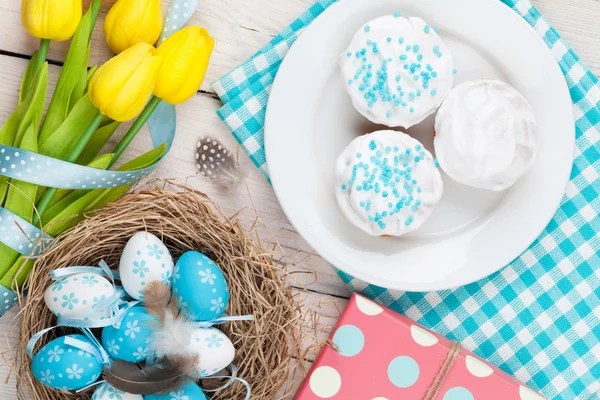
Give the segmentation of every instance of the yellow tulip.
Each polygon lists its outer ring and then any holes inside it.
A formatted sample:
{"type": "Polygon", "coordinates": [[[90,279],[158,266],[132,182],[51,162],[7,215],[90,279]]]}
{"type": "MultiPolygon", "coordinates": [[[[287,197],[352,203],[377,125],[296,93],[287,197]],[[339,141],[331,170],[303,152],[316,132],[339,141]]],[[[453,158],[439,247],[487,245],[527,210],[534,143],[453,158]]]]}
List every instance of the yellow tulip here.
{"type": "Polygon", "coordinates": [[[58,41],[65,41],[72,37],[82,17],[82,0],[22,0],[22,23],[29,34],[40,39],[48,39],[58,41]]]}
{"type": "Polygon", "coordinates": [[[162,62],[162,57],[154,47],[142,41],[109,60],[97,70],[90,82],[88,91],[90,99],[103,115],[120,122],[131,120],[141,112],[151,95],[156,82],[157,74],[162,62]]]}
{"type": "Polygon", "coordinates": [[[158,51],[163,57],[163,63],[160,69],[154,91],[154,95],[171,104],[180,104],[190,99],[197,91],[203,82],[214,45],[214,40],[209,34],[206,29],[193,26],[188,26],[169,37],[158,47],[158,51]]]}
{"type": "Polygon", "coordinates": [[[157,42],[162,31],[162,15],[161,0],[118,0],[109,11],[105,20],[104,27],[104,32],[106,40],[110,48],[117,54],[138,43],[143,42],[153,45],[157,42]]]}

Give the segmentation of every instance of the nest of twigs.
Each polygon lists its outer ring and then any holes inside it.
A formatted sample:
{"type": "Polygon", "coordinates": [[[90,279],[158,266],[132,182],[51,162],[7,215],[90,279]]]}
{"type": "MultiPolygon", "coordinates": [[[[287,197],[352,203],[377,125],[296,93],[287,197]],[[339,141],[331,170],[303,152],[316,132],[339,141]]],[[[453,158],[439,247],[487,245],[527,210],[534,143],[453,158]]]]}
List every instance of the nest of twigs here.
{"type": "MultiPolygon", "coordinates": [[[[170,191],[165,189],[166,182],[158,181],[127,195],[110,205],[58,238],[58,243],[45,252],[37,261],[27,283],[28,293],[20,298],[22,322],[20,347],[18,351],[17,384],[18,399],[49,400],[78,400],[89,399],[94,389],[78,393],[57,390],[46,387],[34,378],[30,370],[31,362],[25,352],[25,346],[33,334],[56,323],[56,319],[43,302],[44,291],[51,283],[49,272],[57,268],[82,265],[96,265],[102,258],[113,268],[117,268],[121,253],[128,239],[137,231],[149,231],[164,241],[176,261],[186,250],[197,250],[212,258],[223,270],[230,286],[230,299],[227,311],[230,315],[254,314],[255,321],[231,322],[218,326],[231,340],[236,349],[237,376],[246,380],[252,388],[252,399],[271,399],[283,398],[288,394],[292,365],[301,352],[300,336],[302,320],[300,306],[294,297],[284,267],[275,257],[275,252],[261,246],[256,220],[247,229],[248,221],[241,221],[238,214],[228,218],[206,195],[181,186],[170,187],[170,191]]],[[[215,394],[212,399],[243,399],[246,393],[243,384],[235,384],[215,394]]],[[[36,350],[56,337],[69,332],[61,327],[44,336],[36,350]]],[[[201,381],[204,386],[212,382],[201,381]]]]}

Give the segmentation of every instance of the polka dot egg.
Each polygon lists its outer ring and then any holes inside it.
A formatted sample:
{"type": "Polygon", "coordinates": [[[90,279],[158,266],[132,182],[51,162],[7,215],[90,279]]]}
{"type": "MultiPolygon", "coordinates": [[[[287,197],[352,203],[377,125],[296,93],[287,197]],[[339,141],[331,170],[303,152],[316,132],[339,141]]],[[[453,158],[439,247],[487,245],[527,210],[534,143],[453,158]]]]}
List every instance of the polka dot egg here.
{"type": "Polygon", "coordinates": [[[202,390],[196,383],[192,381],[188,381],[186,384],[177,389],[172,390],[168,392],[157,394],[146,395],[144,400],[206,400],[206,397],[202,390]]]}
{"type": "Polygon", "coordinates": [[[109,309],[108,307],[103,310],[91,310],[94,306],[114,294],[114,288],[110,281],[102,276],[94,273],[79,273],[62,279],[55,282],[46,290],[44,297],[45,303],[52,312],[59,317],[79,319],[97,318],[102,319],[109,317],[109,309]]]}
{"type": "Polygon", "coordinates": [[[150,336],[152,332],[149,322],[156,320],[146,312],[143,307],[134,307],[128,312],[120,323],[116,327],[112,326],[105,327],[102,332],[102,345],[111,357],[129,362],[140,362],[145,360],[147,356],[147,349],[150,336]]]}
{"type": "Polygon", "coordinates": [[[93,395],[91,400],[143,400],[143,396],[136,394],[131,394],[115,388],[109,384],[105,383],[98,387],[95,391],[93,395]]]}
{"type": "Polygon", "coordinates": [[[191,334],[190,348],[189,352],[196,352],[199,357],[199,364],[200,376],[203,377],[212,375],[227,367],[233,361],[235,354],[235,349],[230,339],[219,330],[215,328],[198,328],[191,334]]]}
{"type": "Polygon", "coordinates": [[[129,240],[124,249],[120,260],[119,269],[122,285],[129,295],[137,300],[143,300],[143,291],[146,285],[153,281],[160,281],[164,284],[170,287],[172,278],[173,268],[173,260],[169,251],[161,240],[152,234],[147,232],[138,232],[129,240]]]}
{"type": "Polygon", "coordinates": [[[188,251],[181,256],[176,265],[173,276],[173,292],[182,308],[189,317],[197,321],[208,321],[219,317],[226,309],[229,297],[229,293],[227,283],[221,270],[213,261],[203,254],[195,251],[188,251]]]}
{"type": "Polygon", "coordinates": [[[65,343],[65,338],[70,337],[92,345],[90,341],[83,335],[69,335],[55,339],[42,348],[32,361],[32,373],[42,383],[52,388],[68,390],[78,390],[94,382],[100,377],[103,367],[102,363],[93,355],[85,351],[69,345],[65,343]]]}

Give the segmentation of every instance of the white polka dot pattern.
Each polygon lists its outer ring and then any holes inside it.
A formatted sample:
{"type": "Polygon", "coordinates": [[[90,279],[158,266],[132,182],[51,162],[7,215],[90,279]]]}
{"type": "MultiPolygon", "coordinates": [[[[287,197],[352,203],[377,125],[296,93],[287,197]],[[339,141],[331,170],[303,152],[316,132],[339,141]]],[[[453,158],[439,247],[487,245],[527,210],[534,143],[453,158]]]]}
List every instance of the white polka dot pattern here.
{"type": "Polygon", "coordinates": [[[43,247],[37,243],[41,239],[52,239],[52,237],[44,233],[36,227],[23,219],[0,206],[0,241],[14,250],[25,256],[37,256],[43,247]]]}
{"type": "Polygon", "coordinates": [[[2,316],[15,305],[16,305],[18,300],[16,294],[12,291],[0,285],[0,317],[2,316]]]}
{"type": "Polygon", "coordinates": [[[164,26],[162,34],[159,40],[158,44],[162,43],[165,39],[180,29],[189,19],[193,14],[199,5],[200,0],[173,0],[171,3],[164,22],[164,26]]]}

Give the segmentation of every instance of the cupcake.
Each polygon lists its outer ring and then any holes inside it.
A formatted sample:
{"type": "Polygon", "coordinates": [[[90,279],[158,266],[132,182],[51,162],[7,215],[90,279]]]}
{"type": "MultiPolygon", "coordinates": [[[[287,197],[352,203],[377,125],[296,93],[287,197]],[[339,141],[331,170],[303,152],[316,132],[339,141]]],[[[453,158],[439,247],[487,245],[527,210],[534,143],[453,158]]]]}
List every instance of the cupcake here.
{"type": "Polygon", "coordinates": [[[428,219],[434,207],[442,199],[443,183],[435,162],[430,152],[425,149],[420,142],[401,132],[386,130],[358,137],[351,142],[337,159],[335,173],[335,190],[338,204],[343,214],[352,224],[373,236],[400,236],[417,229],[428,219]]]}
{"type": "Polygon", "coordinates": [[[523,96],[509,84],[495,80],[477,80],[463,83],[454,88],[442,105],[436,117],[434,146],[437,158],[442,169],[453,179],[463,184],[478,188],[499,191],[509,188],[533,165],[537,152],[536,121],[532,108],[523,96]]]}
{"type": "Polygon", "coordinates": [[[452,88],[454,71],[452,55],[435,30],[421,19],[416,17],[404,18],[398,14],[381,17],[368,22],[356,33],[347,49],[339,58],[344,85],[356,110],[374,123],[395,127],[401,126],[407,128],[420,122],[435,111],[452,88]]]}

